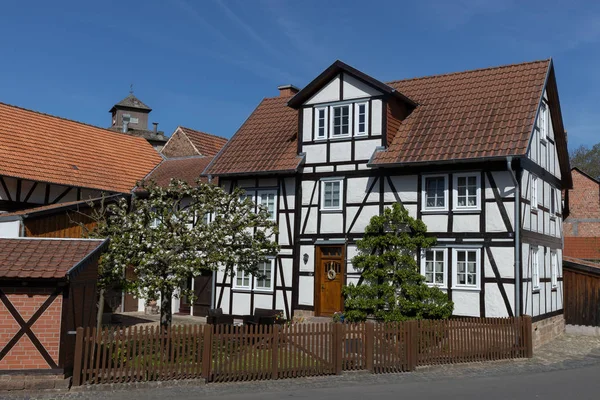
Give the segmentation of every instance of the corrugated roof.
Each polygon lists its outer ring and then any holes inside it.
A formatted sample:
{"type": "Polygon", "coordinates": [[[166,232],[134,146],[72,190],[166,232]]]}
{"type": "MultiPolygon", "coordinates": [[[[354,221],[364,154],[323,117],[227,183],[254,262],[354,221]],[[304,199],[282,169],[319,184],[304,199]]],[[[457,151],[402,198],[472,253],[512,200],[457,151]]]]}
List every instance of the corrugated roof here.
{"type": "Polygon", "coordinates": [[[127,193],[134,187],[137,181],[145,177],[162,159],[159,155],[145,139],[126,135],[74,121],[5,104],[0,104],[0,175],[64,185],[127,193]]]}
{"type": "Polygon", "coordinates": [[[70,270],[78,265],[87,257],[101,248],[105,240],[74,239],[3,238],[0,241],[0,278],[36,278],[57,279],[64,278],[70,270]]]}

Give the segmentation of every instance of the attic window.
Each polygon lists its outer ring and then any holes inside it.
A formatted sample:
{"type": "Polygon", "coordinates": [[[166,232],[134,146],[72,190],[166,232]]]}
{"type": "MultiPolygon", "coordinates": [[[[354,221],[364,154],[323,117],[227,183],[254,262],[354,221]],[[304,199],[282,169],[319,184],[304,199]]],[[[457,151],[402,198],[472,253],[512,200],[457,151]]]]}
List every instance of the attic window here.
{"type": "Polygon", "coordinates": [[[332,123],[332,137],[339,137],[346,136],[350,135],[350,131],[351,109],[349,104],[332,107],[333,114],[332,123]]]}

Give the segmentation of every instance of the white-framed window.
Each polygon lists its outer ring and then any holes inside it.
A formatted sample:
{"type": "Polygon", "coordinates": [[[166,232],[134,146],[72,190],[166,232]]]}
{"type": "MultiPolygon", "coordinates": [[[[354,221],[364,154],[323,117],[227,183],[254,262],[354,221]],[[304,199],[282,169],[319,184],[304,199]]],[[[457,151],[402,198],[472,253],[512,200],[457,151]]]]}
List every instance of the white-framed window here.
{"type": "Polygon", "coordinates": [[[446,211],[448,207],[448,192],[447,175],[432,175],[430,176],[423,176],[422,181],[422,211],[446,211]]]}
{"type": "Polygon", "coordinates": [[[545,139],[544,139],[540,141],[540,164],[544,169],[549,170],[548,163],[548,154],[547,143],[545,139]]]}
{"type": "Polygon", "coordinates": [[[321,209],[329,211],[342,210],[342,203],[343,181],[341,178],[328,178],[321,180],[321,209]]]}
{"type": "Polygon", "coordinates": [[[538,177],[532,174],[530,175],[531,179],[531,200],[530,198],[531,204],[531,209],[533,210],[537,210],[538,208],[538,177]]]}
{"type": "Polygon", "coordinates": [[[331,106],[331,111],[332,115],[330,119],[331,121],[330,136],[333,138],[350,136],[351,132],[350,129],[352,118],[352,104],[343,104],[339,105],[331,106]]]}
{"type": "Polygon", "coordinates": [[[234,288],[237,289],[245,289],[250,290],[251,288],[251,274],[241,269],[238,269],[235,276],[234,281],[234,288]]]}
{"type": "Polygon", "coordinates": [[[447,286],[447,264],[448,260],[447,255],[447,249],[443,248],[430,248],[421,250],[421,273],[426,279],[427,285],[445,287],[447,286]]]}
{"type": "Polygon", "coordinates": [[[549,142],[548,147],[548,169],[554,176],[556,172],[556,159],[555,146],[553,143],[549,142]]]}
{"type": "Polygon", "coordinates": [[[258,199],[258,203],[266,208],[269,213],[269,219],[276,220],[277,210],[277,192],[274,190],[261,190],[257,192],[258,199]]]}
{"type": "Polygon", "coordinates": [[[474,173],[454,174],[453,207],[456,210],[479,210],[481,206],[480,203],[480,193],[481,189],[480,178],[480,174],[474,173]]]}
{"type": "Polygon", "coordinates": [[[315,110],[315,125],[314,129],[315,133],[315,139],[317,140],[322,139],[326,139],[328,135],[328,126],[327,122],[328,112],[328,107],[317,107],[315,110]]]}
{"type": "Polygon", "coordinates": [[[368,131],[368,102],[360,102],[355,104],[355,117],[354,119],[355,123],[354,132],[355,136],[367,135],[368,131]]]}
{"type": "Polygon", "coordinates": [[[551,251],[551,282],[552,288],[556,288],[558,285],[558,260],[557,255],[555,251],[551,251]]]}
{"type": "Polygon", "coordinates": [[[538,290],[540,287],[540,269],[539,256],[540,252],[538,247],[532,247],[530,252],[532,271],[531,276],[532,282],[532,286],[533,290],[538,290]]]}
{"type": "Polygon", "coordinates": [[[255,290],[266,291],[273,291],[273,272],[275,260],[276,259],[272,258],[259,263],[258,268],[258,274],[255,279],[255,284],[254,286],[255,290]]]}
{"type": "Polygon", "coordinates": [[[549,137],[549,122],[547,105],[543,102],[542,103],[539,112],[539,121],[538,119],[539,124],[538,128],[540,132],[540,140],[544,140],[549,137]]]}
{"type": "Polygon", "coordinates": [[[453,275],[453,288],[462,289],[480,290],[480,254],[481,248],[457,248],[453,250],[453,258],[455,267],[453,275]]]}

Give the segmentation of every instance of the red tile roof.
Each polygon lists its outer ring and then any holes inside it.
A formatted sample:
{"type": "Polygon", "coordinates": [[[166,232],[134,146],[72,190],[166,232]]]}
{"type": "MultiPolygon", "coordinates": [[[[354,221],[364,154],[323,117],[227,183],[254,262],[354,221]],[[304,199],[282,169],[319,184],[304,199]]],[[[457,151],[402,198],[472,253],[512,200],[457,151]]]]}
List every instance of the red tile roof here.
{"type": "Polygon", "coordinates": [[[536,114],[550,64],[550,60],[526,63],[392,82],[388,84],[417,102],[419,106],[403,121],[397,132],[387,132],[394,136],[388,149],[377,154],[373,164],[424,162],[519,155],[526,153],[536,114]]]}
{"type": "Polygon", "coordinates": [[[163,160],[144,180],[153,180],[160,186],[168,186],[172,178],[173,179],[179,179],[185,181],[190,184],[194,184],[199,177],[202,182],[208,182],[208,178],[207,175],[203,175],[203,173],[208,164],[212,161],[213,157],[195,156],[190,157],[172,158],[163,160]]]}
{"type": "Polygon", "coordinates": [[[593,262],[591,261],[573,257],[565,256],[563,256],[563,261],[566,263],[576,264],[580,266],[584,266],[593,268],[598,270],[599,275],[600,273],[600,263],[593,262]]]}
{"type": "Polygon", "coordinates": [[[0,103],[0,175],[58,184],[124,193],[128,192],[161,161],[161,157],[145,139],[126,135],[108,130],[61,118],[0,103]]]}
{"type": "Polygon", "coordinates": [[[302,159],[297,154],[297,143],[298,117],[297,111],[287,106],[289,97],[265,98],[229,141],[206,172],[213,174],[231,174],[247,172],[293,171],[298,167],[302,159]]]}
{"type": "MultiPolygon", "coordinates": [[[[373,164],[386,164],[441,161],[525,154],[539,103],[550,65],[550,60],[545,60],[484,69],[391,82],[387,84],[418,104],[409,116],[397,126],[397,132],[388,132],[389,149],[375,154],[373,164]]],[[[296,137],[298,129],[298,117],[296,111],[286,105],[289,98],[278,97],[263,100],[206,171],[215,175],[258,172],[293,170],[297,168],[301,160],[297,153],[296,137]]]]}
{"type": "Polygon", "coordinates": [[[179,128],[189,139],[200,155],[207,156],[215,156],[223,147],[227,143],[227,139],[222,137],[180,126],[179,128]]]}
{"type": "Polygon", "coordinates": [[[103,247],[105,240],[75,239],[37,239],[21,238],[7,239],[1,238],[0,243],[0,278],[38,278],[57,279],[64,278],[71,269],[79,265],[85,258],[103,247]]]}
{"type": "MultiPolygon", "coordinates": [[[[77,210],[81,208],[88,208],[91,201],[94,204],[100,203],[102,199],[101,197],[97,198],[71,201],[41,206],[17,211],[4,213],[0,213],[0,221],[4,220],[10,217],[15,217],[19,216],[28,217],[32,217],[41,214],[49,213],[55,210],[72,209],[77,210]]],[[[105,202],[107,203],[113,202],[125,196],[121,194],[113,195],[104,197],[105,202]]]]}

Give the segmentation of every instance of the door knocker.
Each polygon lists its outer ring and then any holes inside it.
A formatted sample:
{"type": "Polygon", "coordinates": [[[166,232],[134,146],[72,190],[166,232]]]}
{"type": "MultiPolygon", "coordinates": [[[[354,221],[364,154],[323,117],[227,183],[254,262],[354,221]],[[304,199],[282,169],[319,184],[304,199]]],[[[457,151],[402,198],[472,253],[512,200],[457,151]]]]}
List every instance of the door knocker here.
{"type": "Polygon", "coordinates": [[[334,280],[336,277],[336,272],[334,268],[334,264],[332,263],[331,262],[329,270],[327,272],[327,276],[329,280],[334,280]]]}

